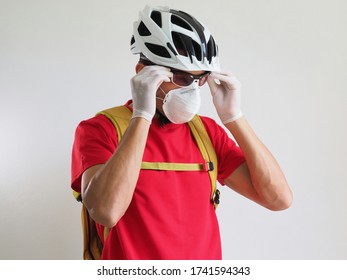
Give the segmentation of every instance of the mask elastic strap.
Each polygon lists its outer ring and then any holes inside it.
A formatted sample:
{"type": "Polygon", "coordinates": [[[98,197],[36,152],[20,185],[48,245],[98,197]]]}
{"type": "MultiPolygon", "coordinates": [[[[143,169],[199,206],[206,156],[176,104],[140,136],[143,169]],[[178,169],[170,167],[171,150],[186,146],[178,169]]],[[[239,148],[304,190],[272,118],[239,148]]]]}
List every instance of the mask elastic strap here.
{"type": "MultiPolygon", "coordinates": [[[[164,94],[166,97],[167,94],[161,87],[160,85],[159,88],[164,94]]],[[[163,98],[156,96],[157,99],[164,101],[165,98],[163,98]]]]}

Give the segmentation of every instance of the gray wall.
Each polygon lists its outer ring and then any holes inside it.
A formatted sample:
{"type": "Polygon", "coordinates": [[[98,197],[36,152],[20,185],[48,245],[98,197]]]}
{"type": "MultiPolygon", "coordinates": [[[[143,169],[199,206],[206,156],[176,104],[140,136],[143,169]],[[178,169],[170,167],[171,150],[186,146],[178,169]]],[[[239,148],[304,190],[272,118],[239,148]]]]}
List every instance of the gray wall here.
{"type": "MultiPolygon", "coordinates": [[[[208,25],[220,46],[222,66],[236,75],[243,84],[243,110],[251,125],[277,158],[285,173],[295,195],[292,207],[285,212],[271,212],[222,187],[222,204],[217,210],[220,222],[225,259],[345,259],[347,255],[347,188],[346,81],[347,66],[346,1],[282,0],[247,1],[243,0],[185,1],[177,0],[174,7],[191,13],[208,25]]],[[[124,103],[130,98],[129,79],[133,76],[137,57],[130,55],[129,45],[133,22],[145,3],[167,5],[173,1],[160,1],[62,0],[58,1],[42,0],[0,0],[0,243],[0,259],[81,259],[81,246],[80,205],[72,198],[70,187],[70,160],[74,131],[80,120],[88,118],[101,109],[124,103]]],[[[217,118],[207,87],[203,91],[202,114],[217,118]]]]}

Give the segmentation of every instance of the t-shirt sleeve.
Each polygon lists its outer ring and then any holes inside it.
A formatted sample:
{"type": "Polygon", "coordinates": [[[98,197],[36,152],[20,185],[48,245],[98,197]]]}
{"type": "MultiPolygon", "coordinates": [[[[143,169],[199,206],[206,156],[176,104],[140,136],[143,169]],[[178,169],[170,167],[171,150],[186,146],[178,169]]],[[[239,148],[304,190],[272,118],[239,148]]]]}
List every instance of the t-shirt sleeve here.
{"type": "Polygon", "coordinates": [[[218,163],[218,175],[217,179],[221,185],[224,185],[224,180],[232,174],[245,160],[243,153],[239,146],[229,136],[224,129],[220,126],[213,120],[209,118],[203,117],[202,120],[204,124],[209,135],[216,152],[218,163]]]}
{"type": "Polygon", "coordinates": [[[83,172],[94,165],[106,163],[115,151],[117,144],[117,133],[112,123],[103,115],[99,115],[88,120],[82,121],[76,128],[72,151],[71,172],[71,188],[77,192],[81,192],[81,179],[83,172]]]}

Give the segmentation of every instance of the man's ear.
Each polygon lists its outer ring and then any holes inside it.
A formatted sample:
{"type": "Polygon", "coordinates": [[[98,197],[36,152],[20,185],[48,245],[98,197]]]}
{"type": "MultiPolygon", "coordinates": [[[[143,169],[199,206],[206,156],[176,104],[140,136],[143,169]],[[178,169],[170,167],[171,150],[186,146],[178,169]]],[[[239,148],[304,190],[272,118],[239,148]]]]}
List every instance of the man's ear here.
{"type": "Polygon", "coordinates": [[[145,68],[145,65],[141,63],[137,63],[136,68],[135,66],[136,74],[140,72],[143,68],[144,66],[145,68]]]}

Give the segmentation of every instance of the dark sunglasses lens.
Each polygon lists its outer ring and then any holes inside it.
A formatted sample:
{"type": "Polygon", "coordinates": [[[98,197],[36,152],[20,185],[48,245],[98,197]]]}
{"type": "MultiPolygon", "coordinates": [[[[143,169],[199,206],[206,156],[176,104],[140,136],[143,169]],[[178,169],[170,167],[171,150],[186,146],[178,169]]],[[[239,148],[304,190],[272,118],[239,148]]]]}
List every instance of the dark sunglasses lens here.
{"type": "Polygon", "coordinates": [[[194,81],[194,77],[191,76],[191,75],[184,73],[174,73],[173,77],[173,81],[176,85],[181,86],[189,86],[194,81]]]}

